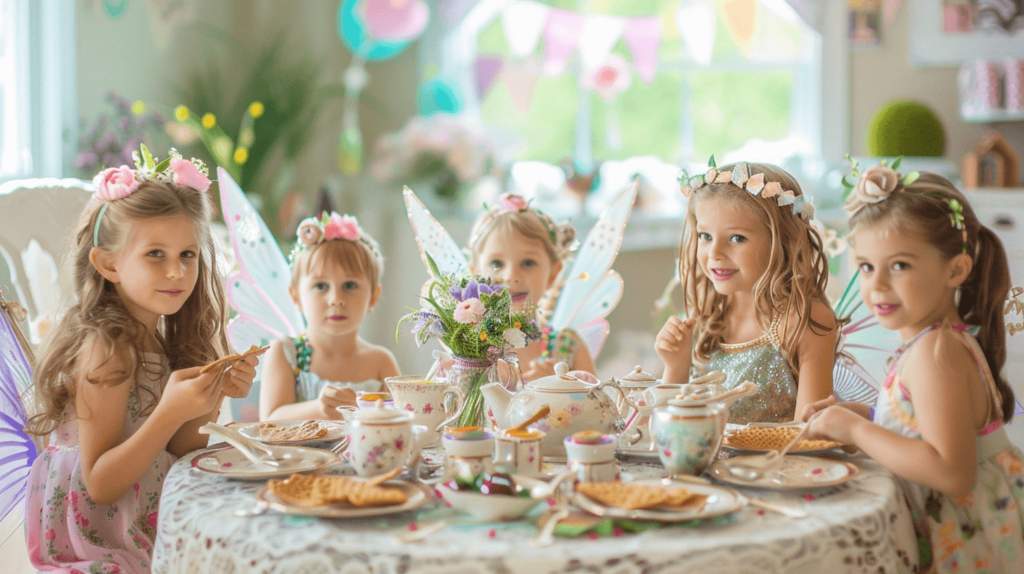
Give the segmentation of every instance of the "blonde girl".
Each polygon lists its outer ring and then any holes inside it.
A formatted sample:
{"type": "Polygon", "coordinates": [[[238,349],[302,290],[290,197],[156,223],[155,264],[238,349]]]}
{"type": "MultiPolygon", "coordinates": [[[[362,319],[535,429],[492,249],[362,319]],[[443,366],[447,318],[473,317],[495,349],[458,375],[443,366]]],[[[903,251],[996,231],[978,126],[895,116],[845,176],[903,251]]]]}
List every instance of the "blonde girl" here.
{"type": "MultiPolygon", "coordinates": [[[[518,195],[503,194],[497,203],[477,220],[472,230],[469,243],[471,272],[492,278],[508,286],[515,310],[520,311],[532,305],[537,307],[539,324],[544,325],[544,311],[552,306],[557,295],[554,289],[576,238],[575,230],[569,223],[557,223],[518,195]]],[[[515,349],[526,382],[554,374],[554,364],[564,360],[571,369],[592,374],[596,372],[591,354],[584,341],[574,332],[567,329],[554,334],[547,326],[542,326],[543,338],[522,349],[515,349]]]]}
{"type": "Polygon", "coordinates": [[[679,260],[687,319],[669,318],[657,337],[656,350],[665,364],[664,383],[686,383],[691,372],[725,371],[728,389],[748,380],[757,383],[761,392],[733,404],[728,420],[735,423],[791,420],[800,407],[828,397],[832,391],[832,371],[838,334],[836,318],[824,296],[828,274],[821,238],[811,225],[813,207],[806,201],[795,178],[773,165],[741,163],[708,170],[708,174],[685,181],[682,190],[690,198],[679,260]]]}
{"type": "Polygon", "coordinates": [[[368,313],[372,311],[380,296],[383,259],[376,241],[362,230],[353,216],[324,213],[320,219],[310,218],[300,223],[297,232],[297,246],[292,254],[293,270],[289,294],[307,321],[307,330],[303,335],[275,340],[269,350],[260,391],[260,420],[301,419],[342,419],[338,407],[355,405],[356,391],[379,392],[386,378],[400,374],[395,358],[386,348],[370,344],[359,337],[359,329],[368,313]]]}
{"type": "MultiPolygon", "coordinates": [[[[902,176],[885,164],[862,173],[845,208],[849,211],[852,243],[864,302],[885,328],[898,332],[904,343],[895,356],[874,408],[852,403],[835,404],[834,397],[809,406],[802,414],[810,423],[812,433],[857,446],[902,479],[917,523],[920,572],[1024,572],[1024,454],[1009,442],[1003,425],[1012,418],[1015,400],[1003,372],[1006,356],[1006,337],[1003,314],[1011,277],[1005,252],[994,232],[982,225],[962,194],[942,177],[927,173],[902,176]]],[[[912,559],[918,548],[904,548],[912,559]]]]}
{"type": "Polygon", "coordinates": [[[223,290],[215,274],[216,253],[210,231],[211,203],[204,166],[177,157],[155,167],[146,149],[147,163],[132,170],[125,166],[104,170],[93,180],[97,190],[78,223],[69,257],[76,303],[61,320],[45,346],[32,382],[37,413],[29,420],[28,432],[49,436],[49,445],[33,465],[29,479],[26,519],[27,545],[33,565],[46,570],[148,572],[163,478],[176,458],[208,444],[197,428],[216,419],[224,396],[245,397],[255,375],[256,357],[234,363],[226,375],[214,372],[200,375],[200,368],[227,353],[225,330],[227,315],[223,290]]]}

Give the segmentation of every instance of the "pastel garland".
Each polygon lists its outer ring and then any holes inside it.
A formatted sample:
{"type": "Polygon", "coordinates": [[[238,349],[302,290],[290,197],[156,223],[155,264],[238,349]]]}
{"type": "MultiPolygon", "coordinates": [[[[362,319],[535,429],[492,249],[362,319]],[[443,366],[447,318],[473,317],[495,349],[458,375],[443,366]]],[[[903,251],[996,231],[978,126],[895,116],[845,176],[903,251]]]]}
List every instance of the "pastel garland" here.
{"type": "Polygon", "coordinates": [[[295,259],[302,251],[328,240],[341,239],[361,243],[367,248],[374,260],[380,263],[383,259],[379,246],[375,240],[364,232],[359,225],[356,217],[349,215],[341,215],[335,212],[328,213],[324,211],[320,218],[310,217],[300,222],[296,232],[297,241],[289,256],[289,262],[294,264],[295,259]]]}

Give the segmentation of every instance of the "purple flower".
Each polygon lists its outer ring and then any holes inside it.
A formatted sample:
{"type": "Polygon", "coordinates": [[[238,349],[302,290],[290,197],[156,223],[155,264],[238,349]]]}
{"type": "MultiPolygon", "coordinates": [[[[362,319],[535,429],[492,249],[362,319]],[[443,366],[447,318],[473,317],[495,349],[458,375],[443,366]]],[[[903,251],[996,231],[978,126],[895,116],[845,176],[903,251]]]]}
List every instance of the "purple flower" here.
{"type": "Polygon", "coordinates": [[[452,286],[450,290],[451,295],[460,303],[468,299],[479,299],[480,295],[490,295],[501,291],[506,288],[504,285],[490,285],[486,283],[482,283],[473,279],[463,288],[456,286],[452,286]]]}
{"type": "Polygon", "coordinates": [[[420,311],[416,313],[416,318],[410,331],[416,338],[417,345],[419,346],[429,337],[434,337],[441,338],[445,334],[444,329],[439,317],[434,313],[427,311],[420,311]]]}
{"type": "Polygon", "coordinates": [[[98,158],[96,154],[91,152],[83,152],[76,157],[76,167],[80,169],[89,168],[96,165],[98,161],[98,158]]]}

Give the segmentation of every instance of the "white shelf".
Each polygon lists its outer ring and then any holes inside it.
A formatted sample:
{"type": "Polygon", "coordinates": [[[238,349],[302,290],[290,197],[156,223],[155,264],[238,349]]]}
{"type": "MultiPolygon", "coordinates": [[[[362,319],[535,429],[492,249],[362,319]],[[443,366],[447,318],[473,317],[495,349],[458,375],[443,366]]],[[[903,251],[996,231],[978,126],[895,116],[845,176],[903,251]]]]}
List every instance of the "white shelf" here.
{"type": "Polygon", "coordinates": [[[998,109],[987,113],[971,115],[967,115],[961,114],[962,121],[969,123],[988,123],[1024,121],[1024,110],[1014,110],[998,109]]]}

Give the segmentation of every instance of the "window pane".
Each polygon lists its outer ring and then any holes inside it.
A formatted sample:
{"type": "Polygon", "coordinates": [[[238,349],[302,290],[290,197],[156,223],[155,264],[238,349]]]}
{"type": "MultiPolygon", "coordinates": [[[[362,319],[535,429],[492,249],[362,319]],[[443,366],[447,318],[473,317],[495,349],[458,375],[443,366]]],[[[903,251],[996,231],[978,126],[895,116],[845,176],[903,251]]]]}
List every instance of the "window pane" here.
{"type": "Polygon", "coordinates": [[[697,71],[690,72],[690,85],[692,93],[692,121],[694,133],[694,151],[696,158],[702,158],[715,154],[721,157],[724,153],[738,149],[749,140],[755,138],[771,141],[785,138],[790,132],[790,100],[793,83],[793,72],[786,70],[734,72],[697,71]]]}
{"type": "Polygon", "coordinates": [[[592,137],[594,157],[601,160],[625,158],[642,155],[655,155],[667,161],[679,161],[680,95],[682,87],[681,74],[663,71],[656,76],[652,85],[648,86],[635,76],[630,88],[609,104],[597,94],[590,94],[592,137]],[[621,136],[622,149],[610,149],[608,139],[609,119],[614,120],[618,116],[618,131],[621,136]]]}
{"type": "Polygon", "coordinates": [[[481,104],[481,118],[486,125],[517,135],[523,142],[524,148],[516,159],[555,162],[562,158],[572,156],[576,122],[577,90],[576,76],[572,74],[563,74],[554,78],[539,77],[528,112],[524,116],[513,104],[505,85],[495,85],[481,104]]]}
{"type": "Polygon", "coordinates": [[[27,77],[22,55],[18,48],[18,41],[23,40],[18,33],[21,14],[18,9],[16,0],[0,0],[0,124],[3,128],[0,132],[0,180],[23,176],[27,167],[28,153],[28,111],[24,97],[27,91],[27,77]]]}

